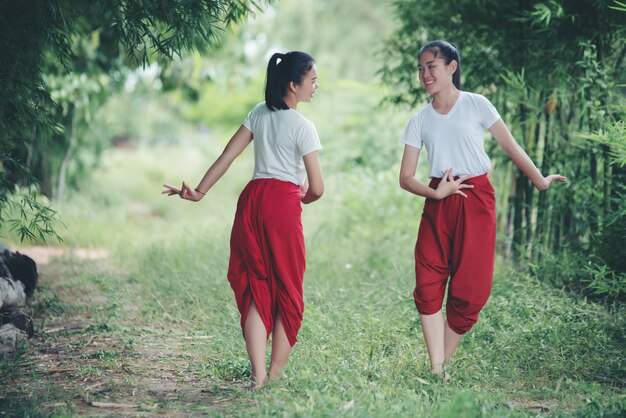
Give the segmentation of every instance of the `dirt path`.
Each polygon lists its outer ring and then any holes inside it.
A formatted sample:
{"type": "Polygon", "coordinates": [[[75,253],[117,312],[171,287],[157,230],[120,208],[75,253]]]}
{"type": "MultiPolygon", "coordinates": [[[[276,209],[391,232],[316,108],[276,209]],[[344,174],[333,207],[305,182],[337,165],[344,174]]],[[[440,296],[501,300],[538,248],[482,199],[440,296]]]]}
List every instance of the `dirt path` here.
{"type": "Polygon", "coordinates": [[[74,256],[94,261],[73,263],[55,261],[63,252],[55,249],[19,249],[37,260],[40,277],[39,290],[25,311],[34,318],[36,333],[32,339],[24,343],[16,354],[0,359],[0,383],[5,382],[7,386],[0,396],[0,416],[46,416],[55,413],[83,416],[150,416],[235,415],[238,402],[248,402],[241,388],[242,382],[217,382],[195,375],[189,367],[194,358],[187,348],[213,336],[186,336],[184,330],[169,329],[167,334],[157,329],[158,324],[125,324],[133,327],[133,338],[122,337],[109,331],[96,312],[110,305],[107,295],[95,285],[82,282],[79,286],[70,279],[83,273],[79,269],[92,264],[95,269],[104,268],[107,253],[100,251],[74,252],[74,256]]]}

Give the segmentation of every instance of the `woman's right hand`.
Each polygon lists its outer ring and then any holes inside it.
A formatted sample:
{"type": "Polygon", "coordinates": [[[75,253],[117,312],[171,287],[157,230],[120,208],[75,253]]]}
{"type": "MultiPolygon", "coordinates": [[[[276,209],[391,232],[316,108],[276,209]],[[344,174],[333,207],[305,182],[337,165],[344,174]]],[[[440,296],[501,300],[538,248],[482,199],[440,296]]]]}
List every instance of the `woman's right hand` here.
{"type": "Polygon", "coordinates": [[[162,191],[162,194],[166,194],[168,196],[178,195],[182,199],[193,201],[197,201],[201,200],[205,195],[191,188],[183,181],[182,186],[180,189],[170,185],[164,184],[165,190],[162,191]]]}
{"type": "Polygon", "coordinates": [[[565,182],[569,181],[568,180],[567,178],[559,174],[552,174],[541,178],[541,183],[535,185],[536,187],[540,192],[548,189],[554,181],[565,182]]]}
{"type": "Polygon", "coordinates": [[[458,194],[466,198],[468,197],[461,189],[469,189],[475,186],[468,184],[464,184],[462,183],[472,176],[460,176],[455,180],[452,174],[452,169],[448,169],[439,183],[435,192],[435,197],[439,200],[443,199],[453,194],[458,194]]]}

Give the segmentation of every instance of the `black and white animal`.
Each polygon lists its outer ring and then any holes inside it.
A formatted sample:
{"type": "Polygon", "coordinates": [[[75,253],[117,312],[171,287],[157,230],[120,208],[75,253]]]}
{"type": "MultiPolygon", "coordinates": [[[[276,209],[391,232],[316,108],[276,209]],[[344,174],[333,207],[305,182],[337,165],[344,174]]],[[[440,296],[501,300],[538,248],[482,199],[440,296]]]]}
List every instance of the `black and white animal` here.
{"type": "Polygon", "coordinates": [[[29,338],[33,336],[34,330],[32,319],[27,315],[19,311],[20,307],[25,305],[27,299],[33,295],[38,281],[38,274],[35,262],[29,257],[18,252],[12,252],[5,247],[0,253],[0,326],[7,324],[11,324],[17,328],[27,333],[29,338]]]}
{"type": "Polygon", "coordinates": [[[34,335],[34,326],[33,321],[31,317],[15,308],[0,311],[0,327],[6,324],[10,324],[19,330],[23,331],[27,336],[28,338],[32,338],[34,335]]]}
{"type": "Polygon", "coordinates": [[[0,277],[0,312],[12,308],[17,308],[26,304],[26,295],[23,284],[19,281],[14,280],[13,278],[4,276],[5,277],[0,277]]]}
{"type": "MultiPolygon", "coordinates": [[[[27,297],[31,297],[33,295],[38,283],[38,273],[36,263],[29,257],[18,252],[12,252],[5,247],[0,256],[0,262],[5,265],[14,280],[20,281],[24,286],[24,290],[27,297]]],[[[0,277],[7,277],[3,274],[0,274],[0,277]]]]}

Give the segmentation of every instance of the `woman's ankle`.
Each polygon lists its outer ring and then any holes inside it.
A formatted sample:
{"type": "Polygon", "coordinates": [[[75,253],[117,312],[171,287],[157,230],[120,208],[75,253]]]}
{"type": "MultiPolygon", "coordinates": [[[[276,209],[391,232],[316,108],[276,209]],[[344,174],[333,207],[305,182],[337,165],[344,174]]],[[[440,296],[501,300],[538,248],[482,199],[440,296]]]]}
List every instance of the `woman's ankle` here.
{"type": "Polygon", "coordinates": [[[283,378],[284,375],[282,371],[278,372],[271,369],[270,370],[268,374],[268,380],[277,380],[283,378]]]}
{"type": "Polygon", "coordinates": [[[261,376],[257,376],[253,375],[250,377],[250,381],[246,388],[248,390],[254,391],[264,387],[268,380],[268,377],[266,373],[265,375],[261,376]]]}
{"type": "Polygon", "coordinates": [[[443,361],[439,361],[432,363],[431,364],[431,372],[438,375],[444,373],[447,365],[448,364],[448,360],[444,359],[443,361]]]}
{"type": "Polygon", "coordinates": [[[440,363],[431,364],[431,373],[434,375],[440,376],[444,381],[448,381],[450,378],[450,376],[447,370],[448,360],[446,360],[440,363]]]}
{"type": "Polygon", "coordinates": [[[437,365],[439,366],[435,366],[431,367],[431,373],[434,374],[438,375],[443,373],[444,371],[442,365],[437,365]]]}
{"type": "Polygon", "coordinates": [[[251,381],[261,384],[265,383],[268,379],[268,374],[266,373],[262,373],[264,374],[252,374],[250,380],[251,378],[251,381]]]}
{"type": "Polygon", "coordinates": [[[270,365],[268,373],[268,379],[271,380],[275,380],[283,378],[284,374],[285,365],[276,364],[275,362],[270,362],[270,365]]]}

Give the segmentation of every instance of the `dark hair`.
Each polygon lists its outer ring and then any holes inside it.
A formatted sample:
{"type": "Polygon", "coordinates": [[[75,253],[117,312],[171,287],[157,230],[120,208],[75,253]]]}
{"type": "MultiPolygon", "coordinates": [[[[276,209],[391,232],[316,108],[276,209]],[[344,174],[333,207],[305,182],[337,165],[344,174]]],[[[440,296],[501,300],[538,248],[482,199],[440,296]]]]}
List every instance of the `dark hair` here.
{"type": "Polygon", "coordinates": [[[428,43],[422,47],[419,53],[419,57],[423,52],[428,51],[433,52],[436,58],[440,53],[448,66],[453,60],[457,62],[457,68],[452,77],[453,84],[457,89],[461,90],[461,82],[460,78],[461,74],[461,63],[460,56],[457,49],[454,44],[441,40],[437,40],[428,43]]]}
{"type": "Polygon", "coordinates": [[[289,109],[283,98],[286,94],[290,81],[298,85],[301,84],[303,79],[312,68],[315,62],[311,56],[303,52],[297,51],[293,51],[285,54],[279,53],[273,54],[268,63],[265,93],[265,103],[270,110],[289,109]]]}

